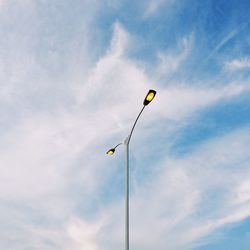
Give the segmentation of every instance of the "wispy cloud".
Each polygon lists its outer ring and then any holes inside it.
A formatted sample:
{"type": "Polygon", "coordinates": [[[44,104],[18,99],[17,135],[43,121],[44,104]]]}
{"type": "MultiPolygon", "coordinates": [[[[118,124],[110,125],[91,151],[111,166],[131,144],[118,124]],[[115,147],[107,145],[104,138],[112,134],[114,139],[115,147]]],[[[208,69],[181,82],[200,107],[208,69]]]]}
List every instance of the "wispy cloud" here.
{"type": "Polygon", "coordinates": [[[101,225],[95,224],[89,224],[83,221],[82,219],[72,218],[69,223],[67,227],[67,230],[74,243],[71,247],[71,249],[83,249],[96,250],[100,249],[98,245],[97,246],[97,242],[96,238],[99,232],[100,226],[101,225]]]}
{"type": "Polygon", "coordinates": [[[224,65],[225,69],[231,71],[243,70],[248,69],[250,68],[250,59],[248,58],[242,58],[238,59],[235,59],[231,61],[226,62],[224,65]]]}
{"type": "Polygon", "coordinates": [[[184,119],[190,115],[194,112],[220,101],[226,100],[228,98],[232,98],[248,91],[249,91],[249,87],[247,85],[240,83],[242,84],[232,84],[228,86],[224,87],[208,88],[197,87],[195,88],[191,87],[175,86],[176,87],[171,86],[162,91],[158,96],[159,102],[157,106],[152,108],[158,110],[158,116],[163,116],[175,120],[180,120],[184,119]],[[166,106],[168,108],[166,111],[166,106]]]}
{"type": "Polygon", "coordinates": [[[182,41],[179,41],[178,49],[179,51],[175,53],[174,54],[172,49],[171,52],[160,52],[158,55],[159,60],[158,71],[159,72],[156,73],[165,75],[167,74],[176,72],[184,61],[188,58],[192,49],[193,43],[193,35],[192,33],[189,37],[185,37],[180,40],[182,41]]]}
{"type": "Polygon", "coordinates": [[[209,59],[211,58],[226,45],[234,38],[238,35],[245,29],[246,29],[248,25],[248,21],[247,23],[240,24],[240,25],[235,28],[234,28],[229,32],[221,39],[220,40],[215,47],[210,53],[207,59],[209,59]]]}
{"type": "Polygon", "coordinates": [[[161,8],[165,5],[174,2],[173,0],[149,0],[148,2],[147,0],[147,5],[144,15],[146,16],[150,16],[154,14],[161,8]]]}

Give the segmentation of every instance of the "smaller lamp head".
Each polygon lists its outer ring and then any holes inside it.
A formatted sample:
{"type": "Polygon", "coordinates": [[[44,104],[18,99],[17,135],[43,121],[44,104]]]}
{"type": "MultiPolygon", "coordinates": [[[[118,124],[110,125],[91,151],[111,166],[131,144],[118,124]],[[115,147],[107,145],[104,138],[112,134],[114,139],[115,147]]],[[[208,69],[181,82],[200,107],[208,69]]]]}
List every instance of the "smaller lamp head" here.
{"type": "Polygon", "coordinates": [[[144,106],[148,105],[154,98],[156,94],[156,91],[154,90],[149,90],[149,91],[146,96],[143,103],[144,106]]]}
{"type": "Polygon", "coordinates": [[[115,151],[115,148],[113,148],[109,150],[106,152],[106,154],[111,155],[113,155],[115,151]]]}

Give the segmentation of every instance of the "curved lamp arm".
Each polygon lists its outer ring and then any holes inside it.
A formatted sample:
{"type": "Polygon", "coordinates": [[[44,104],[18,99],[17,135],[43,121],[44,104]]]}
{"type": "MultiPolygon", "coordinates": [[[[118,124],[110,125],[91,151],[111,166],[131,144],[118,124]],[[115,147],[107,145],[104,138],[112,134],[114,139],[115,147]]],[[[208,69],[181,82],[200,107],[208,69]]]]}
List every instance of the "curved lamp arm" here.
{"type": "Polygon", "coordinates": [[[154,98],[156,94],[156,91],[154,90],[149,90],[149,91],[146,96],[143,103],[143,107],[138,115],[136,119],[129,135],[126,141],[127,145],[129,145],[130,140],[132,136],[132,134],[139,118],[141,115],[144,109],[154,98]]]}
{"type": "MultiPolygon", "coordinates": [[[[137,117],[134,123],[130,133],[126,140],[124,141],[126,142],[123,142],[128,146],[132,135],[135,127],[139,118],[141,115],[146,106],[153,100],[156,94],[156,91],[154,90],[149,90],[143,102],[143,107],[137,117]]],[[[115,151],[116,147],[117,147],[122,144],[124,144],[122,143],[117,144],[114,148],[112,148],[106,152],[106,154],[111,155],[113,155],[115,151]]]]}
{"type": "Polygon", "coordinates": [[[132,136],[133,132],[138,120],[141,115],[143,111],[146,106],[144,105],[137,117],[134,123],[130,133],[128,137],[125,142],[126,142],[127,145],[129,145],[130,140],[132,136]]]}

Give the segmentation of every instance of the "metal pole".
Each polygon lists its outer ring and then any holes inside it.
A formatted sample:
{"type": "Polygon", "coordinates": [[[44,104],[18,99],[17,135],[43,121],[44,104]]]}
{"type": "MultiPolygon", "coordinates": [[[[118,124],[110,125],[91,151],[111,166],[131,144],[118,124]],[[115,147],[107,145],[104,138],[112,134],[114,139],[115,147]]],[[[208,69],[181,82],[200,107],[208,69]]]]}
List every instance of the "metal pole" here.
{"type": "Polygon", "coordinates": [[[125,173],[125,250],[129,250],[129,142],[128,137],[125,142],[126,156],[125,173]]]}
{"type": "Polygon", "coordinates": [[[124,142],[126,150],[126,157],[125,174],[125,250],[129,250],[129,146],[130,140],[134,130],[135,126],[145,107],[145,105],[144,105],[137,117],[133,125],[132,129],[130,133],[124,142]]]}

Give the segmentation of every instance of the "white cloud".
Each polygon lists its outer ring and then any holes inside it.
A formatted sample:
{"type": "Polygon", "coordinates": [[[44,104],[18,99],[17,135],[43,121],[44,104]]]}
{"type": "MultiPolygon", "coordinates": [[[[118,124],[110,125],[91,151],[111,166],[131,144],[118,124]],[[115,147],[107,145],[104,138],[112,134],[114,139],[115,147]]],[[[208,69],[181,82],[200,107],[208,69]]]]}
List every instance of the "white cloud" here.
{"type": "Polygon", "coordinates": [[[179,49],[177,49],[181,52],[173,53],[173,51],[169,52],[162,52],[158,53],[159,63],[157,71],[158,74],[164,74],[174,73],[188,57],[190,54],[193,44],[193,35],[189,35],[191,36],[183,38],[179,42],[179,49]]]}
{"type": "Polygon", "coordinates": [[[233,71],[249,69],[250,67],[250,59],[248,58],[243,58],[239,59],[235,59],[231,61],[227,62],[226,62],[224,66],[226,70],[233,71]]]}
{"type": "Polygon", "coordinates": [[[250,201],[250,183],[249,179],[247,179],[245,180],[240,182],[238,186],[234,192],[234,201],[236,204],[240,204],[245,203],[250,201]]]}
{"type": "Polygon", "coordinates": [[[116,22],[113,26],[113,35],[110,48],[110,53],[114,56],[118,57],[124,55],[124,52],[126,52],[126,50],[129,44],[129,35],[124,29],[121,25],[120,23],[116,22]]]}
{"type": "Polygon", "coordinates": [[[164,5],[173,3],[175,1],[173,0],[149,0],[147,4],[147,5],[144,15],[147,16],[145,17],[150,16],[156,13],[159,9],[163,7],[164,5]]]}
{"type": "Polygon", "coordinates": [[[159,91],[157,99],[154,101],[158,103],[150,108],[157,113],[156,117],[165,117],[174,120],[180,120],[186,118],[194,112],[207,106],[215,104],[216,102],[224,100],[228,98],[232,98],[241,94],[245,93],[249,91],[249,87],[247,85],[238,83],[237,85],[236,83],[223,87],[218,87],[209,88],[199,87],[193,88],[195,87],[172,86],[159,91]]]}
{"type": "Polygon", "coordinates": [[[71,219],[68,226],[67,225],[67,230],[75,246],[71,246],[71,249],[80,250],[97,250],[102,248],[99,248],[97,243],[96,238],[100,229],[100,225],[96,223],[86,223],[85,221],[75,218],[71,218],[71,219]]]}

